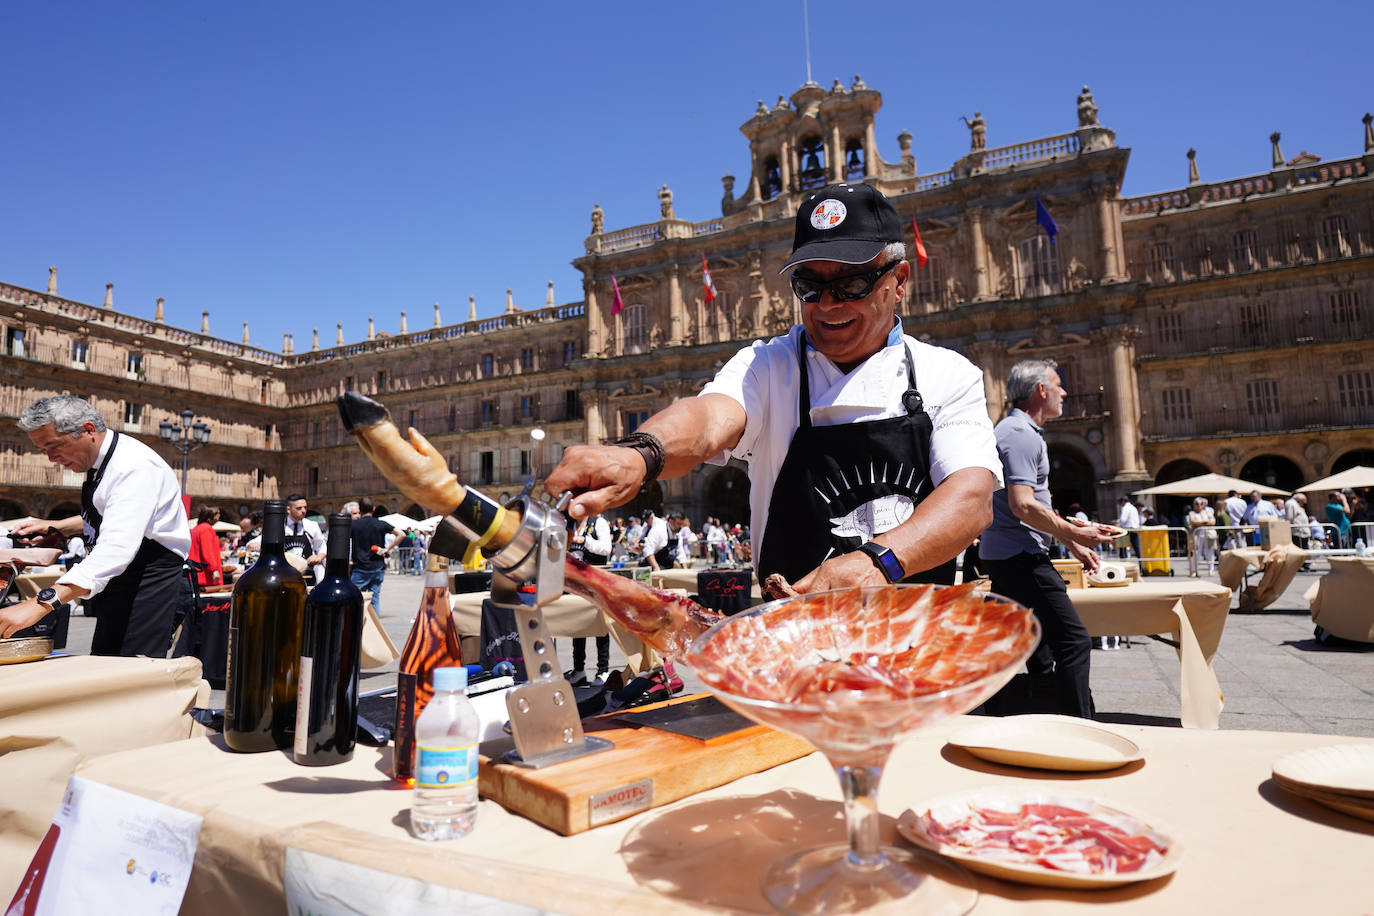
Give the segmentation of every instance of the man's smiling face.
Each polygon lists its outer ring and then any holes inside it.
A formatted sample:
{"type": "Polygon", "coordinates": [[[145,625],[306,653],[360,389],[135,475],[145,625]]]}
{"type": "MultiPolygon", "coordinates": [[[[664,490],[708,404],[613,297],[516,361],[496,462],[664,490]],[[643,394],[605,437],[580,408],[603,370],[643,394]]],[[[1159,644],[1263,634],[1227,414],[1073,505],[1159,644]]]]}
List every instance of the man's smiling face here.
{"type": "MultiPolygon", "coordinates": [[[[901,301],[909,274],[909,265],[902,263],[881,277],[870,293],[862,299],[845,302],[836,300],[829,291],[823,292],[818,302],[802,304],[802,321],[810,343],[843,371],[848,372],[883,347],[892,328],[897,303],[901,301]]],[[[813,261],[798,265],[796,273],[806,278],[824,282],[856,274],[866,273],[885,263],[882,256],[863,266],[830,261],[813,261]]]]}

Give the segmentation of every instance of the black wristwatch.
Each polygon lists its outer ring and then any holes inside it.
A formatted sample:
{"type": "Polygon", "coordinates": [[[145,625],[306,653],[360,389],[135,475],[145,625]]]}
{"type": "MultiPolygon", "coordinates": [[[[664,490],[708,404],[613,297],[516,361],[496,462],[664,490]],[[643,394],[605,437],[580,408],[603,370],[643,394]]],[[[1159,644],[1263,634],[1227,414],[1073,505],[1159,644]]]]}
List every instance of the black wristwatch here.
{"type": "Polygon", "coordinates": [[[59,601],[55,589],[51,587],[47,587],[40,590],[35,597],[36,602],[48,608],[50,612],[55,611],[62,602],[59,601]]]}
{"type": "Polygon", "coordinates": [[[869,555],[873,562],[891,583],[898,583],[907,576],[899,559],[891,549],[875,542],[870,541],[860,545],[857,549],[869,555]]]}

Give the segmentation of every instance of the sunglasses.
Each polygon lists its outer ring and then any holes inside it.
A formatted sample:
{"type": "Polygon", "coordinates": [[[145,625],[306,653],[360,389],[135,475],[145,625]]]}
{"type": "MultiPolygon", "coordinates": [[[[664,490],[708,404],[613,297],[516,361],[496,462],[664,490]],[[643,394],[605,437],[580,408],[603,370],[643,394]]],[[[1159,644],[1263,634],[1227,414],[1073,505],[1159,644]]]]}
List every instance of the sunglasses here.
{"type": "Polygon", "coordinates": [[[794,273],[790,277],[791,286],[795,295],[802,303],[817,303],[827,290],[836,301],[845,302],[855,301],[866,297],[871,294],[878,281],[887,273],[901,263],[902,259],[896,259],[876,269],[862,273],[845,276],[829,281],[807,278],[794,273]]]}

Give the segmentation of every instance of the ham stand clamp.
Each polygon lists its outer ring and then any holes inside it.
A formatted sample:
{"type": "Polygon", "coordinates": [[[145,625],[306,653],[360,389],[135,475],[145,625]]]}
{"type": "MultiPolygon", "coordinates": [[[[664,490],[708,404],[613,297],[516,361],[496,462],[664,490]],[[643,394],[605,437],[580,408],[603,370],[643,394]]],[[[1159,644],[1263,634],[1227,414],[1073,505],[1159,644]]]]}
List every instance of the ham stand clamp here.
{"type": "Polygon", "coordinates": [[[563,594],[568,532],[562,511],[571,495],[566,493],[553,507],[531,495],[540,464],[544,432],[540,429],[531,430],[533,458],[531,475],[521,495],[506,505],[507,510],[519,510],[522,524],[514,539],[490,558],[493,569],[491,600],[498,607],[514,612],[528,681],[509,690],[505,698],[515,747],[505,755],[505,762],[532,768],[541,768],[615,747],[610,741],[585,734],[578,712],[574,690],[561,672],[552,638],[541,608],[563,594]]]}

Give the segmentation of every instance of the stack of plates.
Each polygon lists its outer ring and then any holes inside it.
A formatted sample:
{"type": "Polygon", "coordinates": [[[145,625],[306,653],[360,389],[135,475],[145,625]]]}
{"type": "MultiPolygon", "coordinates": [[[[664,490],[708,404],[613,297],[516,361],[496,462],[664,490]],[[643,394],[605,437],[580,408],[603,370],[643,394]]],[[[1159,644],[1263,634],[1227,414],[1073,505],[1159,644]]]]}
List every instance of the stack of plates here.
{"type": "Polygon", "coordinates": [[[49,656],[53,649],[53,639],[46,637],[26,637],[17,638],[0,639],[0,665],[26,662],[39,660],[49,656]]]}
{"type": "Polygon", "coordinates": [[[1274,780],[1286,790],[1296,795],[1316,801],[1326,806],[1361,819],[1374,821],[1374,743],[1317,747],[1288,754],[1275,762],[1272,771],[1274,780]]]}

